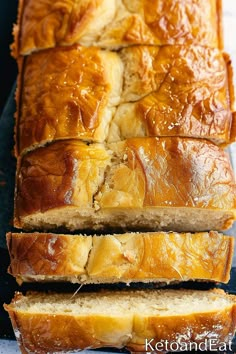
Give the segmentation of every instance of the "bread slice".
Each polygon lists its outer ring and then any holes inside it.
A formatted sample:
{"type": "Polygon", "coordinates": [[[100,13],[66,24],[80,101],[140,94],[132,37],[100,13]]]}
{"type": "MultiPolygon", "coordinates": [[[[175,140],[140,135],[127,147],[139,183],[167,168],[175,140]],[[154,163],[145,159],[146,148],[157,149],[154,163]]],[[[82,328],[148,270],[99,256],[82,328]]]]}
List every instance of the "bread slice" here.
{"type": "Polygon", "coordinates": [[[228,295],[220,290],[203,291],[185,290],[170,290],[150,291],[134,291],[89,293],[69,294],[45,294],[35,293],[24,296],[18,292],[11,304],[4,307],[10,314],[13,327],[23,353],[56,353],[89,348],[96,348],[108,346],[121,348],[125,347],[133,351],[149,351],[157,343],[167,341],[167,348],[171,350],[171,343],[186,345],[205,343],[209,346],[212,342],[216,348],[230,342],[234,334],[236,323],[236,297],[228,295]]]}
{"type": "Polygon", "coordinates": [[[231,89],[231,78],[230,59],[218,50],[197,46],[180,46],[176,45],[160,47],[144,46],[125,48],[118,54],[97,48],[86,48],[75,45],[68,47],[59,47],[35,53],[19,61],[19,97],[17,119],[17,155],[57,140],[76,138],[91,142],[114,142],[140,136],[184,136],[209,139],[218,144],[227,144],[236,138],[231,110],[233,101],[233,93],[231,89]]]}
{"type": "Polygon", "coordinates": [[[25,281],[68,281],[78,283],[157,282],[166,282],[196,280],[218,281],[227,283],[229,279],[234,247],[234,238],[211,231],[210,233],[183,234],[158,232],[154,233],[132,233],[97,236],[69,235],[41,233],[7,233],[7,242],[11,261],[8,271],[21,283],[25,281]]]}
{"type": "Polygon", "coordinates": [[[18,24],[14,27],[15,43],[12,50],[15,56],[21,54],[26,55],[32,52],[61,45],[68,46],[77,43],[86,46],[99,46],[103,48],[113,48],[117,49],[125,46],[145,44],[149,45],[186,44],[199,44],[203,46],[222,48],[222,15],[221,0],[198,0],[193,3],[184,0],[178,1],[173,4],[173,0],[158,0],[154,2],[147,0],[132,1],[128,0],[102,0],[58,1],[45,0],[38,1],[30,0],[26,1],[20,0],[19,7],[18,24]]]}
{"type": "Polygon", "coordinates": [[[141,138],[131,139],[106,146],[98,144],[86,144],[77,140],[59,141],[45,147],[37,149],[27,154],[18,162],[17,183],[17,189],[15,203],[15,226],[24,229],[52,230],[60,227],[64,227],[70,230],[92,230],[105,229],[112,230],[116,229],[141,231],[145,230],[154,231],[158,230],[193,231],[219,230],[230,228],[235,218],[236,186],[234,176],[228,155],[221,149],[208,141],[202,140],[172,137],[174,138],[141,138]]]}

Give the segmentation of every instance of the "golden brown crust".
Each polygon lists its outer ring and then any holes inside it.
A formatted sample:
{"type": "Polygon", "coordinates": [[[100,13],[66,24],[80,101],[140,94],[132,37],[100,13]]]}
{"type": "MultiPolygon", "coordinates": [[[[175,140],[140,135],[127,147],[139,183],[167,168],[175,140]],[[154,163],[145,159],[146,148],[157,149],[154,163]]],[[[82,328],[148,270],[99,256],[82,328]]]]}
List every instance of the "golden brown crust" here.
{"type": "Polygon", "coordinates": [[[221,51],[222,50],[224,49],[224,39],[223,22],[223,7],[222,0],[216,0],[217,16],[218,34],[218,47],[221,51]]]}
{"type": "Polygon", "coordinates": [[[31,0],[25,0],[22,19],[20,43],[21,43],[20,49],[18,54],[30,54],[31,52],[49,48],[59,45],[71,45],[76,43],[80,43],[80,37],[91,39],[88,46],[94,45],[92,41],[98,36],[98,31],[101,31],[106,24],[113,19],[115,11],[115,0],[85,0],[78,2],[74,0],[69,0],[61,2],[57,0],[52,3],[50,0],[41,0],[36,2],[31,0]]]}
{"type": "Polygon", "coordinates": [[[16,31],[20,36],[20,49],[17,51],[17,42],[19,38],[16,37],[15,51],[19,54],[28,54],[32,51],[54,47],[58,45],[68,45],[79,43],[86,46],[97,45],[102,47],[115,48],[137,44],[157,45],[178,44],[198,44],[211,47],[222,47],[222,9],[220,0],[198,0],[193,3],[184,1],[156,0],[151,3],[147,0],[132,2],[128,1],[102,0],[85,0],[78,2],[74,0],[60,1],[41,0],[36,2],[32,0],[26,0],[24,4],[24,9],[22,10],[23,2],[20,2],[20,14],[23,10],[22,21],[18,21],[18,27],[21,26],[20,34],[16,31]]]}
{"type": "MultiPolygon", "coordinates": [[[[94,314],[74,315],[70,313],[62,314],[29,312],[17,309],[17,302],[23,299],[23,295],[18,293],[15,297],[10,305],[4,305],[5,309],[9,312],[17,338],[21,346],[24,350],[36,353],[43,353],[76,350],[90,348],[98,348],[107,346],[120,348],[125,347],[135,352],[145,351],[145,342],[153,338],[152,345],[166,339],[169,343],[176,342],[181,339],[181,343],[188,343],[193,342],[198,344],[210,339],[214,338],[216,346],[225,343],[229,343],[233,336],[236,324],[236,313],[235,296],[228,296],[230,303],[217,310],[183,315],[149,316],[141,313],[137,313],[124,315],[115,314],[104,315],[94,314]]],[[[214,290],[212,296],[224,296],[221,290],[214,290]]]]}
{"type": "Polygon", "coordinates": [[[208,233],[185,234],[171,233],[150,233],[98,236],[66,235],[30,233],[7,234],[7,243],[11,261],[8,271],[20,281],[45,280],[59,280],[66,277],[73,282],[114,282],[153,281],[195,280],[203,280],[225,282],[229,281],[234,245],[234,238],[222,235],[212,231],[208,233]],[[107,253],[111,257],[106,257],[107,253]]]}
{"type": "Polygon", "coordinates": [[[84,48],[76,46],[61,48],[56,48],[31,55],[26,58],[23,80],[21,84],[22,90],[22,102],[20,108],[18,128],[19,152],[59,139],[78,138],[90,141],[104,141],[107,135],[114,108],[118,103],[122,85],[122,64],[117,54],[93,48],[84,48]]]}
{"type": "Polygon", "coordinates": [[[229,90],[230,104],[232,112],[232,118],[230,132],[230,142],[233,143],[236,141],[236,121],[235,102],[235,97],[234,82],[234,78],[233,80],[234,73],[230,56],[226,53],[224,53],[225,62],[227,63],[228,77],[228,84],[229,90]]]}
{"type": "Polygon", "coordinates": [[[87,274],[85,270],[88,261],[89,253],[92,247],[92,240],[91,236],[79,236],[75,237],[67,235],[45,234],[34,233],[28,234],[15,234],[7,233],[7,242],[12,261],[8,271],[19,279],[21,275],[30,275],[58,275],[59,277],[68,276],[74,277],[87,274]]]}
{"type": "Polygon", "coordinates": [[[14,115],[15,122],[14,129],[14,143],[15,141],[14,148],[14,154],[16,158],[19,156],[19,141],[18,126],[20,119],[20,112],[22,100],[22,95],[23,89],[22,89],[24,73],[24,65],[25,61],[23,57],[21,56],[17,58],[17,63],[18,69],[17,82],[15,94],[16,110],[15,114],[14,115]]]}
{"type": "Polygon", "coordinates": [[[232,115],[232,119],[231,134],[231,140],[233,143],[236,139],[236,112],[233,112],[232,115]]]}
{"type": "Polygon", "coordinates": [[[198,0],[194,2],[175,1],[169,0],[165,1],[159,0],[151,3],[147,0],[139,1],[132,3],[128,0],[122,2],[125,8],[122,8],[117,14],[111,25],[107,28],[99,39],[98,43],[103,47],[105,46],[114,47],[125,45],[126,46],[133,44],[153,44],[157,45],[178,44],[199,44],[210,47],[219,47],[218,30],[218,16],[217,11],[221,11],[214,0],[206,1],[198,0]],[[120,21],[120,13],[124,15],[120,21]]]}
{"type": "Polygon", "coordinates": [[[142,207],[155,206],[167,206],[224,209],[227,205],[231,208],[235,207],[235,186],[234,175],[227,154],[218,147],[211,143],[205,140],[174,138],[145,138],[127,139],[124,143],[112,144],[109,146],[116,151],[119,156],[127,156],[127,158],[121,166],[115,166],[110,170],[110,174],[101,189],[101,194],[97,195],[96,199],[102,207],[116,207],[119,193],[123,191],[127,194],[127,198],[124,197],[122,202],[119,202],[119,206],[128,207],[132,196],[134,200],[134,205],[142,207]],[[136,179],[134,186],[130,186],[132,174],[134,174],[136,179]]]}
{"type": "MultiPolygon", "coordinates": [[[[25,155],[19,163],[17,178],[16,212],[15,226],[23,226],[28,228],[27,217],[32,218],[31,227],[46,227],[48,217],[54,213],[56,223],[48,228],[66,226],[72,229],[83,229],[83,217],[90,221],[95,229],[96,223],[92,223],[93,217],[102,222],[103,213],[108,213],[109,217],[104,224],[117,221],[118,225],[122,221],[116,218],[116,211],[129,211],[131,217],[139,212],[148,208],[163,208],[170,211],[178,210],[185,207],[187,212],[191,210],[199,215],[200,210],[214,212],[217,221],[217,212],[223,213],[224,219],[220,226],[217,222],[209,229],[229,227],[234,219],[236,186],[228,155],[220,148],[205,140],[174,138],[141,138],[131,139],[115,144],[111,144],[107,147],[97,144],[86,145],[80,141],[72,140],[56,142],[46,147],[37,149],[25,155]],[[34,224],[39,214],[43,217],[44,225],[34,224]],[[72,214],[66,217],[67,212],[72,214]]],[[[128,228],[127,218],[123,215],[124,228],[128,228]]],[[[175,226],[184,227],[180,219],[175,226]]],[[[199,231],[204,231],[199,218],[199,231]]],[[[197,229],[185,229],[181,231],[197,231],[197,229]]],[[[155,224],[149,226],[152,231],[155,224]]]]}
{"type": "Polygon", "coordinates": [[[24,5],[24,0],[19,0],[18,3],[18,8],[16,24],[13,25],[12,35],[14,40],[10,48],[11,48],[11,54],[15,59],[19,57],[20,55],[20,40],[21,34],[22,20],[24,5]]]}
{"type": "MultiPolygon", "coordinates": [[[[232,307],[224,311],[209,312],[208,314],[201,314],[194,316],[184,316],[176,321],[176,318],[172,317],[168,318],[163,321],[160,318],[160,324],[155,317],[148,319],[145,324],[145,329],[149,335],[152,334],[151,338],[155,338],[153,344],[156,342],[160,342],[163,337],[167,339],[169,343],[176,340],[178,338],[174,332],[177,324],[177,333],[188,333],[190,326],[190,341],[197,343],[201,343],[205,335],[199,335],[201,328],[205,328],[210,337],[212,333],[217,342],[226,344],[231,340],[231,342],[235,331],[236,319],[236,307],[234,304],[232,307]],[[214,330],[219,326],[220,330],[214,330]]],[[[144,338],[141,334],[138,338],[138,343],[131,343],[126,346],[133,351],[142,351],[146,349],[143,345],[144,338]]],[[[140,319],[137,319],[139,329],[143,328],[142,318],[140,315],[140,319]]],[[[183,338],[183,343],[187,339],[183,338]]]]}
{"type": "Polygon", "coordinates": [[[224,60],[226,64],[227,72],[228,83],[227,84],[229,97],[228,98],[230,103],[230,107],[231,111],[234,111],[235,101],[234,81],[233,76],[233,70],[231,58],[229,54],[225,53],[223,53],[224,60]]]}
{"type": "Polygon", "coordinates": [[[232,70],[230,58],[216,49],[212,49],[195,46],[181,46],[149,47],[142,46],[123,49],[121,52],[122,58],[125,63],[124,78],[124,96],[135,102],[130,102],[126,99],[124,104],[119,106],[112,121],[108,141],[115,141],[119,139],[131,138],[135,136],[184,136],[210,139],[219,144],[225,144],[229,143],[234,134],[231,130],[232,117],[231,110],[234,100],[232,85],[232,70]],[[138,92],[142,92],[144,97],[139,97],[138,92]]]}
{"type": "Polygon", "coordinates": [[[232,69],[230,65],[230,58],[217,50],[196,46],[167,46],[163,47],[143,46],[125,48],[118,54],[94,48],[83,48],[75,45],[70,47],[55,48],[33,54],[25,59],[23,72],[23,58],[18,59],[19,72],[18,91],[22,98],[18,105],[17,119],[18,139],[17,149],[19,154],[56,140],[76,138],[88,141],[103,142],[107,139],[110,142],[138,136],[185,136],[210,139],[219,144],[228,144],[235,134],[231,129],[232,114],[230,110],[234,97],[232,87],[232,69]]]}
{"type": "Polygon", "coordinates": [[[97,185],[102,182],[106,167],[110,164],[110,155],[103,145],[95,144],[88,145],[78,140],[70,140],[68,141],[62,141],[52,144],[47,147],[37,149],[23,157],[22,160],[18,159],[18,166],[21,166],[17,180],[19,191],[16,202],[17,214],[25,215],[33,213],[40,210],[44,211],[65,206],[80,205],[81,209],[85,208],[89,210],[93,207],[93,198],[97,191],[97,185]]]}

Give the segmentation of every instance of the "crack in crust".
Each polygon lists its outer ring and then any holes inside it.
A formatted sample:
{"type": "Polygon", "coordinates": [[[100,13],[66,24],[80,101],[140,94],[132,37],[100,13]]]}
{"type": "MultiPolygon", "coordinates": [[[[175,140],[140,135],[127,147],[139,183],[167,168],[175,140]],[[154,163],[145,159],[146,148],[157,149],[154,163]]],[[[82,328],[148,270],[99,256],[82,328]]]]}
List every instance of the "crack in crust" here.
{"type": "Polygon", "coordinates": [[[143,44],[150,45],[197,44],[222,49],[222,14],[221,1],[211,0],[178,1],[162,0],[156,0],[151,3],[147,0],[138,1],[106,0],[91,0],[77,1],[73,0],[57,1],[44,0],[38,1],[29,0],[20,2],[19,9],[18,23],[15,29],[15,38],[14,55],[27,54],[39,50],[54,47],[60,45],[71,45],[77,43],[86,46],[97,46],[116,49],[126,46],[143,44]]]}
{"type": "Polygon", "coordinates": [[[112,142],[136,136],[185,136],[210,139],[218,144],[226,144],[235,139],[234,120],[230,111],[233,97],[232,85],[227,77],[227,70],[231,76],[230,62],[227,56],[223,56],[218,50],[193,46],[188,47],[182,46],[153,47],[143,46],[122,49],[119,54],[94,48],[84,48],[77,46],[66,48],[58,48],[31,55],[24,61],[24,73],[21,59],[18,94],[19,98],[17,120],[18,129],[17,140],[17,153],[20,154],[44,145],[54,140],[77,138],[88,142],[112,142]]]}
{"type": "Polygon", "coordinates": [[[11,264],[8,271],[17,278],[18,282],[27,281],[57,281],[68,280],[75,283],[107,283],[124,282],[128,283],[137,281],[150,282],[148,281],[161,282],[185,281],[191,279],[198,280],[219,281],[227,283],[229,279],[235,239],[212,231],[208,233],[185,234],[156,232],[157,233],[132,233],[95,236],[44,234],[36,233],[22,234],[7,234],[7,242],[11,260],[11,264]]]}
{"type": "Polygon", "coordinates": [[[107,145],[97,144],[86,144],[77,140],[72,140],[55,142],[47,147],[37,149],[25,155],[18,166],[17,182],[15,226],[30,228],[50,228],[65,227],[71,230],[82,229],[103,229],[107,227],[135,228],[140,227],[142,231],[146,227],[152,230],[156,227],[169,230],[175,227],[177,232],[182,228],[186,231],[197,231],[213,229],[212,225],[218,224],[218,229],[224,229],[229,227],[234,219],[235,197],[235,180],[228,156],[223,150],[206,140],[173,138],[137,138],[107,145]],[[209,218],[204,220],[204,216],[209,214],[209,218]],[[193,217],[198,212],[198,218],[193,217]]]}

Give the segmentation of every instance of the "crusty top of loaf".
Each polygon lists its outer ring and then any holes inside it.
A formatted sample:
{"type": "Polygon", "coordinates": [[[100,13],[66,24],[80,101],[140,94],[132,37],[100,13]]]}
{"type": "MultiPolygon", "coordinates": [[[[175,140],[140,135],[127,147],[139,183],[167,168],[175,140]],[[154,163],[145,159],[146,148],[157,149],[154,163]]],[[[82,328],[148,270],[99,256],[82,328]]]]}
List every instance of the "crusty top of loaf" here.
{"type": "Polygon", "coordinates": [[[189,1],[157,0],[153,1],[145,0],[137,1],[123,0],[82,0],[78,1],[72,0],[61,1],[41,0],[20,0],[18,25],[15,29],[16,41],[14,48],[15,55],[22,54],[28,54],[33,51],[63,45],[68,45],[79,43],[86,46],[97,45],[103,47],[115,48],[135,44],[149,44],[162,45],[179,43],[188,45],[192,43],[213,47],[221,47],[222,43],[221,26],[221,0],[201,0],[189,1]]]}
{"type": "Polygon", "coordinates": [[[38,145],[42,145],[56,139],[79,138],[87,140],[104,141],[108,133],[109,123],[112,117],[112,108],[119,103],[123,79],[123,66],[120,57],[115,53],[94,48],[84,48],[80,46],[70,46],[72,47],[57,48],[33,54],[25,59],[23,79],[21,86],[21,100],[19,124],[18,128],[19,142],[19,150],[28,149],[38,145]]]}
{"type": "Polygon", "coordinates": [[[235,132],[231,129],[232,121],[231,107],[233,99],[228,78],[229,61],[219,50],[197,46],[181,46],[177,45],[160,47],[148,46],[137,46],[123,49],[119,54],[96,48],[86,48],[76,45],[69,47],[59,47],[33,54],[25,59],[24,64],[19,60],[19,69],[23,74],[19,87],[21,100],[18,104],[18,147],[18,154],[55,140],[73,138],[77,138],[89,141],[102,142],[106,140],[110,142],[138,136],[183,136],[208,138],[219,143],[226,143],[234,138],[235,132]]]}
{"type": "Polygon", "coordinates": [[[169,208],[181,207],[221,210],[232,210],[235,206],[235,195],[236,187],[233,173],[228,156],[223,150],[211,143],[204,140],[176,138],[137,138],[127,140],[123,142],[111,144],[107,147],[97,144],[86,145],[80,141],[74,140],[56,142],[46,147],[37,149],[25,155],[19,164],[18,169],[16,204],[16,211],[19,217],[67,206],[78,207],[81,212],[95,212],[100,209],[124,208],[163,207],[169,208]]]}
{"type": "Polygon", "coordinates": [[[102,184],[105,169],[110,163],[110,155],[103,145],[95,144],[88,145],[78,140],[71,140],[69,141],[61,141],[44,148],[40,148],[26,155],[23,159],[19,170],[18,183],[17,209],[22,212],[23,215],[41,210],[42,212],[53,208],[62,207],[68,205],[76,205],[82,208],[93,208],[93,198],[99,184],[102,184]]]}
{"type": "Polygon", "coordinates": [[[126,141],[115,144],[108,145],[120,159],[122,157],[126,160],[120,165],[113,164],[100,191],[95,198],[103,208],[112,207],[127,207],[131,206],[142,207],[158,206],[167,207],[188,207],[222,209],[234,208],[236,187],[233,172],[230,163],[228,155],[218,147],[206,140],[181,138],[145,138],[127,139],[126,141]]]}
{"type": "Polygon", "coordinates": [[[124,64],[124,77],[123,104],[119,105],[112,120],[108,138],[109,142],[116,141],[137,136],[178,136],[206,138],[220,144],[235,140],[236,134],[231,109],[233,108],[234,98],[231,82],[232,77],[230,59],[216,49],[204,48],[200,46],[175,46],[153,47],[141,46],[126,48],[121,51],[121,57],[124,64]]]}

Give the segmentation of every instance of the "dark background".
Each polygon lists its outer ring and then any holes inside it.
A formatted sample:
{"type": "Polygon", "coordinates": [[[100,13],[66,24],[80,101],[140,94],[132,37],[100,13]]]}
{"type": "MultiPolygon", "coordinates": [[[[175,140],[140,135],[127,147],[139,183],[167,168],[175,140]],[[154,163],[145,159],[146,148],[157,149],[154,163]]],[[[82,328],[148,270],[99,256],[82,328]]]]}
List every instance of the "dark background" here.
{"type": "MultiPolygon", "coordinates": [[[[17,72],[17,66],[15,60],[11,57],[10,50],[10,46],[13,41],[12,33],[13,23],[17,22],[16,21],[18,0],[0,0],[0,117],[7,99],[10,93],[13,84],[16,78],[17,72]]],[[[0,325],[0,337],[8,334],[10,337],[12,333],[10,325],[6,324],[7,317],[3,311],[2,304],[6,299],[3,295],[5,289],[6,294],[14,284],[14,280],[9,278],[6,274],[6,268],[9,263],[7,251],[4,249],[0,248],[0,260],[1,264],[0,269],[0,283],[1,287],[0,292],[0,312],[1,316],[0,325]],[[9,280],[13,282],[13,284],[9,284],[9,280]]]]}
{"type": "Polygon", "coordinates": [[[1,115],[5,102],[10,92],[12,85],[15,80],[17,73],[17,67],[15,61],[11,56],[9,47],[13,40],[12,35],[12,30],[13,24],[16,20],[17,8],[18,0],[0,0],[0,115],[1,115]]]}

